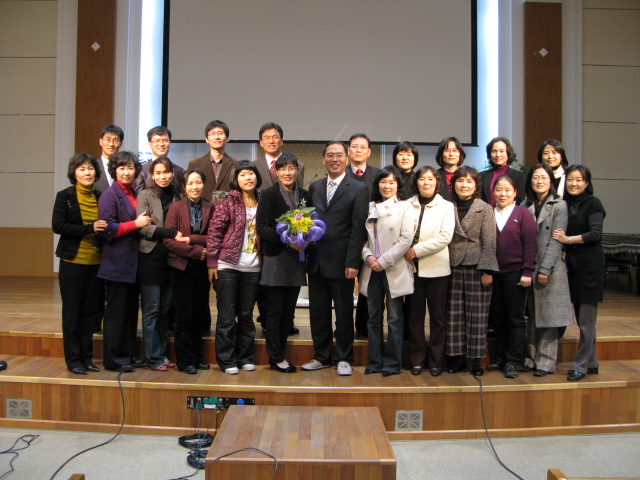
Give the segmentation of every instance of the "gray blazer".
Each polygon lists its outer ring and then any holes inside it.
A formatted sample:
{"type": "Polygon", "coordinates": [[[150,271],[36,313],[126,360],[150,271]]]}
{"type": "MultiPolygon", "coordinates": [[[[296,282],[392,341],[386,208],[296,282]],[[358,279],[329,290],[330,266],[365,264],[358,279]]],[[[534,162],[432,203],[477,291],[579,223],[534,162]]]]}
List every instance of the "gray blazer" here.
{"type": "MultiPolygon", "coordinates": [[[[565,201],[559,198],[549,200],[544,204],[537,220],[537,249],[536,268],[533,278],[533,283],[535,324],[537,328],[543,328],[567,326],[573,324],[573,312],[571,304],[565,258],[562,244],[552,238],[553,230],[560,228],[566,230],[568,219],[568,210],[565,201]],[[539,273],[549,276],[547,286],[539,283],[537,277],[539,273]]],[[[521,204],[535,216],[535,206],[526,200],[521,204]]]]}
{"type": "Polygon", "coordinates": [[[476,265],[479,270],[490,272],[499,272],[499,268],[496,255],[496,226],[495,217],[491,206],[476,197],[462,221],[459,220],[457,207],[454,202],[455,218],[455,228],[452,241],[449,245],[450,260],[451,266],[472,266],[476,265]]]}
{"type": "Polygon", "coordinates": [[[154,188],[149,188],[140,192],[137,198],[136,213],[137,216],[146,211],[147,215],[151,217],[151,223],[148,225],[139,229],[140,238],[140,244],[139,251],[143,253],[150,253],[157,243],[159,239],[153,237],[157,227],[164,227],[164,217],[161,200],[154,188]]]}

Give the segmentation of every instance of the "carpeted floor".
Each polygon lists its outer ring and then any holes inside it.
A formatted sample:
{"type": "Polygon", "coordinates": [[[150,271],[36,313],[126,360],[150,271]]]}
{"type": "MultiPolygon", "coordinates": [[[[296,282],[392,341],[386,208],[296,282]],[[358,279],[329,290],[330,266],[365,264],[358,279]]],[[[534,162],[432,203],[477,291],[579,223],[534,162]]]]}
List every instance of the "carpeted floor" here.
{"type": "MultiPolygon", "coordinates": [[[[619,434],[613,435],[563,436],[545,437],[494,439],[494,445],[501,459],[507,466],[524,479],[545,479],[547,468],[557,468],[567,475],[575,477],[640,477],[640,434],[619,434]]],[[[56,480],[67,480],[73,473],[85,473],[87,480],[135,479],[140,480],[172,479],[192,474],[194,470],[186,464],[187,450],[179,445],[176,438],[163,436],[123,435],[111,443],[76,457],[56,476],[56,480]]],[[[500,465],[493,455],[488,440],[417,441],[392,443],[398,464],[397,480],[432,479],[504,479],[515,478],[500,465]]],[[[0,455],[0,477],[4,480],[48,480],[69,457],[84,449],[108,440],[113,435],[62,431],[30,431],[14,429],[0,429],[0,452],[10,448],[20,436],[32,433],[40,436],[13,461],[15,471],[5,477],[12,454],[0,455]]],[[[205,479],[204,472],[199,472],[191,478],[205,479]]]]}

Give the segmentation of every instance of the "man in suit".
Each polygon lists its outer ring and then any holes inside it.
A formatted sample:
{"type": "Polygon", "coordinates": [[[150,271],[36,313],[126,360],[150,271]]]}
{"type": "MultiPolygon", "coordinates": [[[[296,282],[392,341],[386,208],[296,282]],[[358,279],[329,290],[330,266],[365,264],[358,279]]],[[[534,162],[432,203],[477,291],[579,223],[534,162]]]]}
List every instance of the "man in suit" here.
{"type": "Polygon", "coordinates": [[[225,148],[229,138],[229,128],[225,122],[219,120],[215,120],[208,123],[205,129],[205,140],[211,150],[203,156],[189,162],[188,169],[197,168],[203,171],[205,175],[206,181],[201,197],[211,202],[213,192],[217,190],[229,191],[229,178],[232,168],[237,161],[225,153],[225,148]]]}
{"type": "Polygon", "coordinates": [[[101,154],[100,161],[98,162],[101,172],[100,179],[96,181],[94,187],[99,191],[104,192],[110,187],[114,180],[108,173],[108,169],[107,167],[110,155],[118,153],[122,144],[124,137],[123,130],[118,126],[110,124],[104,127],[100,135],[99,142],[101,149],[101,154]]]}
{"type": "MultiPolygon", "coordinates": [[[[133,188],[137,191],[153,186],[153,180],[150,168],[152,161],[159,157],[168,157],[171,145],[171,131],[167,128],[163,126],[156,126],[149,130],[147,134],[148,142],[150,148],[152,152],[152,160],[147,162],[142,165],[142,169],[140,174],[133,184],[133,188]]],[[[184,173],[184,169],[171,161],[174,170],[173,174],[173,183],[174,191],[178,192],[182,192],[182,178],[184,173]]]]}
{"type": "MultiPolygon", "coordinates": [[[[262,185],[256,189],[261,191],[277,183],[277,178],[275,165],[277,160],[282,153],[283,137],[283,130],[281,126],[273,122],[267,122],[261,126],[258,137],[261,145],[266,155],[255,160],[254,163],[260,174],[262,179],[262,185]]],[[[258,305],[259,315],[257,320],[263,327],[263,333],[265,330],[264,324],[266,316],[265,307],[266,302],[263,296],[263,290],[260,290],[258,298],[258,305]]],[[[299,169],[298,171],[297,184],[300,188],[304,188],[304,164],[298,160],[299,169]]],[[[290,328],[289,335],[294,335],[300,333],[299,329],[293,323],[290,328]]]]}
{"type": "MultiPolygon", "coordinates": [[[[283,130],[281,126],[273,122],[269,122],[262,125],[259,131],[259,142],[265,153],[265,156],[257,158],[254,162],[262,178],[262,185],[256,190],[261,191],[273,185],[277,182],[277,178],[275,166],[275,162],[282,153],[283,137],[283,130]]],[[[299,170],[297,179],[297,183],[300,188],[304,188],[304,164],[299,162],[299,170]]]]}
{"type": "MultiPolygon", "coordinates": [[[[347,175],[366,185],[369,192],[369,200],[371,200],[372,191],[374,180],[380,169],[367,164],[367,162],[371,154],[370,141],[369,137],[363,133],[357,133],[352,135],[348,143],[349,147],[348,149],[350,164],[347,170],[347,175]]],[[[357,304],[355,319],[355,324],[356,332],[359,337],[368,337],[368,330],[367,326],[369,318],[367,300],[366,296],[359,294],[357,304]]]]}
{"type": "Polygon", "coordinates": [[[326,231],[322,239],[310,247],[308,261],[309,290],[310,294],[310,322],[315,354],[313,359],[302,366],[302,370],[316,370],[329,367],[331,363],[331,354],[333,339],[332,316],[332,301],[336,312],[336,355],[338,375],[352,375],[354,330],[353,319],[353,301],[354,281],[361,265],[362,249],[366,239],[365,223],[368,213],[369,193],[365,185],[346,175],[345,171],[348,163],[347,146],[343,143],[334,141],[327,144],[323,150],[323,161],[329,177],[314,182],[310,185],[309,194],[320,220],[326,223],[326,231]]]}

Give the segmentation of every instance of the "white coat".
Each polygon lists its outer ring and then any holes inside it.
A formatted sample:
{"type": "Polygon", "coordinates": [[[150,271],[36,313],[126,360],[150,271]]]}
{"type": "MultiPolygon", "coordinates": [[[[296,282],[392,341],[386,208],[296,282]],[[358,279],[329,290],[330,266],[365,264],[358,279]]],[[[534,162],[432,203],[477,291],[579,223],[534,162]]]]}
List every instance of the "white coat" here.
{"type": "Polygon", "coordinates": [[[361,270],[359,281],[359,292],[367,296],[368,284],[372,269],[366,262],[367,258],[375,253],[374,222],[377,218],[378,241],[381,255],[377,260],[386,273],[392,299],[413,293],[413,276],[411,262],[404,260],[404,255],[411,245],[414,233],[414,223],[412,207],[407,201],[399,201],[395,196],[385,201],[378,203],[371,202],[369,214],[365,224],[368,236],[368,240],[363,249],[362,258],[365,262],[361,270]]]}
{"type": "MultiPolygon", "coordinates": [[[[413,246],[418,262],[418,276],[428,278],[443,277],[451,274],[448,246],[452,239],[455,226],[455,217],[453,204],[437,194],[433,200],[425,206],[423,217],[420,227],[418,242],[413,246]]],[[[414,231],[417,231],[421,208],[417,194],[409,200],[414,219],[414,231]]],[[[415,263],[413,268],[415,272],[415,263]]]]}

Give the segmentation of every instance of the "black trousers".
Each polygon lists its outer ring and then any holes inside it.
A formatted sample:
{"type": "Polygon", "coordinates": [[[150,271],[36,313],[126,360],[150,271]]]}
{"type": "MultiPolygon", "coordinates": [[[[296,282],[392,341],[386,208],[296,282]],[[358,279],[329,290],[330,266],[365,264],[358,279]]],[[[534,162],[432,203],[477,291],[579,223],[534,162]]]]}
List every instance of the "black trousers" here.
{"type": "Polygon", "coordinates": [[[525,309],[527,294],[527,288],[517,285],[522,275],[521,271],[494,274],[493,278],[493,288],[490,311],[490,318],[496,329],[496,358],[519,364],[523,363],[523,356],[526,339],[526,328],[525,309]]]}
{"type": "Polygon", "coordinates": [[[96,323],[101,321],[104,311],[104,302],[105,296],[104,281],[96,276],[100,265],[85,265],[72,263],[61,260],[59,268],[59,281],[62,304],[62,320],[63,342],[65,361],[69,369],[85,366],[92,362],[93,351],[92,338],[96,323]]]}
{"type": "Polygon", "coordinates": [[[299,292],[301,287],[297,286],[290,287],[260,286],[264,293],[266,317],[266,347],[270,363],[279,363],[285,360],[285,349],[288,336],[290,329],[293,324],[295,309],[299,292]]]}
{"type": "Polygon", "coordinates": [[[171,272],[172,290],[176,312],[174,331],[174,340],[177,365],[181,371],[188,366],[195,366],[203,361],[203,353],[202,338],[203,326],[211,323],[211,315],[209,305],[209,295],[210,287],[206,263],[202,262],[190,262],[183,271],[173,268],[171,272]]]}
{"type": "Polygon", "coordinates": [[[354,321],[353,314],[353,300],[354,280],[343,278],[336,279],[326,278],[319,274],[308,276],[310,300],[310,324],[315,353],[314,358],[323,364],[330,364],[333,339],[332,316],[332,300],[335,308],[336,322],[335,338],[336,342],[336,362],[344,361],[353,364],[354,321]]]}
{"type": "Polygon", "coordinates": [[[106,280],[106,305],[104,317],[103,342],[104,347],[103,360],[105,368],[112,370],[122,366],[131,364],[137,360],[136,349],[136,342],[139,300],[139,283],[129,283],[106,280]]]}

